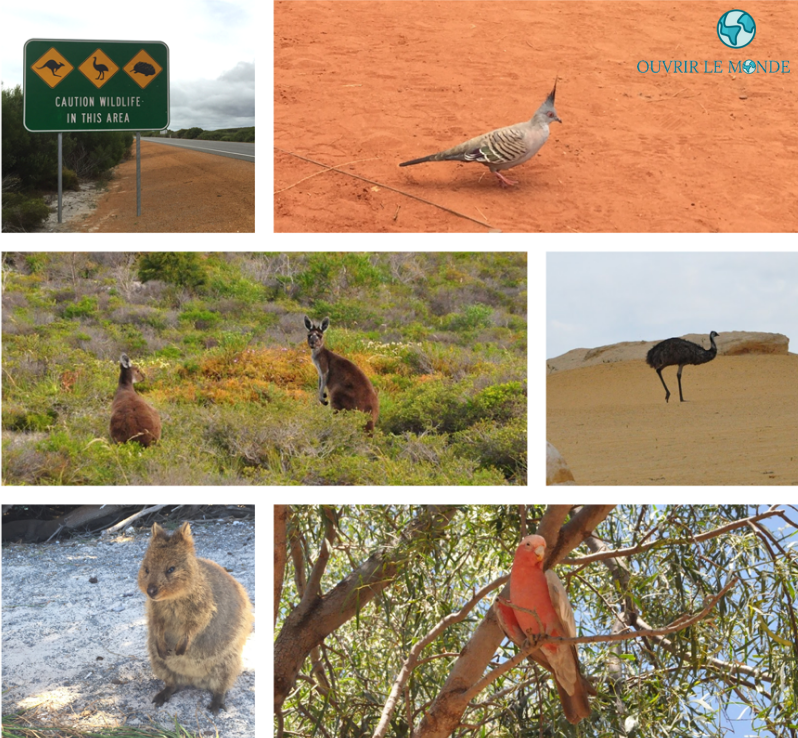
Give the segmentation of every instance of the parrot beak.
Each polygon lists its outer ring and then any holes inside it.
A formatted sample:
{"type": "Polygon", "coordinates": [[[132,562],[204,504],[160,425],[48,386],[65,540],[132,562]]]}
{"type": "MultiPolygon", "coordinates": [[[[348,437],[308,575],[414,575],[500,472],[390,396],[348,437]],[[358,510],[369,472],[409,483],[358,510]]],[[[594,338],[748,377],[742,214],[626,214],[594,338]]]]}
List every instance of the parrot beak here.
{"type": "Polygon", "coordinates": [[[542,562],[545,556],[545,546],[539,546],[534,549],[534,553],[538,561],[542,562]]]}

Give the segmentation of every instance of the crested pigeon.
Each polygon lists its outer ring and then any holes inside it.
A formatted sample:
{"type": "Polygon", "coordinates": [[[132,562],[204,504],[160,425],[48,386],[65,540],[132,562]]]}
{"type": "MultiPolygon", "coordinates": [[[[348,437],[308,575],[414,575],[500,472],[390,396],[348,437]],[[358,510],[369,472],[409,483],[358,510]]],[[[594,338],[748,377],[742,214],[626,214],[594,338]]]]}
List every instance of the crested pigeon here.
{"type": "Polygon", "coordinates": [[[549,135],[549,124],[555,121],[562,123],[556,112],[554,105],[557,80],[555,80],[554,89],[529,121],[493,130],[459,145],[432,155],[400,163],[400,167],[408,166],[430,161],[453,161],[476,162],[486,165],[497,177],[501,186],[511,186],[518,183],[503,176],[500,171],[509,169],[527,161],[543,146],[549,135]]]}

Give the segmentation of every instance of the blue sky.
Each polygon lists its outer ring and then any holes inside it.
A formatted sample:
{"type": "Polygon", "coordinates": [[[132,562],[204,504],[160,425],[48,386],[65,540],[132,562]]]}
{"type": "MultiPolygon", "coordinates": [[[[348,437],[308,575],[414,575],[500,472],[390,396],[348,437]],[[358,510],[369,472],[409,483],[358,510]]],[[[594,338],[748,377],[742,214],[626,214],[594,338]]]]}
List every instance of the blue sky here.
{"type": "Polygon", "coordinates": [[[656,340],[687,334],[732,331],[757,331],[782,333],[790,338],[790,351],[798,354],[798,253],[782,253],[584,252],[547,253],[547,359],[577,348],[592,348],[623,341],[656,340]]]}

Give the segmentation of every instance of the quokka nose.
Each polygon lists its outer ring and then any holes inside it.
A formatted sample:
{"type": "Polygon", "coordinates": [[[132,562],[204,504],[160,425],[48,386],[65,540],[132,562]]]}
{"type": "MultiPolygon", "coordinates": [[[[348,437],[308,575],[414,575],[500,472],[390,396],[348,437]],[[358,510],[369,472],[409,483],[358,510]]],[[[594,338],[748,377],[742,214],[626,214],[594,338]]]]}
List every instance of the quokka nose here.
{"type": "Polygon", "coordinates": [[[158,590],[157,586],[152,585],[147,587],[147,594],[148,594],[150,598],[155,598],[158,592],[158,590]]]}

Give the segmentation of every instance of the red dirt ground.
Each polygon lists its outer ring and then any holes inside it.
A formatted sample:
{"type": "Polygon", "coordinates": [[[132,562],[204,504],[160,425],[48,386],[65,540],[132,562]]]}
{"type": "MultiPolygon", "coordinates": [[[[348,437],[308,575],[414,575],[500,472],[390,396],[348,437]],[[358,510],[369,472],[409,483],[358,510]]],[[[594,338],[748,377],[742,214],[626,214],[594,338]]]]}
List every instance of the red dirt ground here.
{"type": "Polygon", "coordinates": [[[747,7],[757,23],[757,38],[742,51],[723,47],[714,29],[720,16],[734,6],[726,2],[548,1],[531,2],[319,1],[290,0],[275,3],[275,232],[484,232],[490,228],[519,232],[791,232],[798,228],[798,47],[798,2],[756,2],[747,7]],[[548,142],[533,159],[508,173],[520,185],[503,190],[483,165],[439,162],[398,169],[399,162],[437,152],[492,129],[529,119],[547,95],[558,74],[556,108],[564,124],[553,124],[548,142]],[[638,60],[671,60],[722,61],[723,74],[640,74],[638,60]],[[729,74],[729,61],[790,60],[791,74],[729,74]],[[487,223],[483,226],[382,187],[387,185],[487,223]],[[374,185],[297,159],[280,150],[295,153],[380,183],[374,185]]]}
{"type": "Polygon", "coordinates": [[[142,216],[137,218],[135,142],[133,148],[133,157],[117,166],[107,192],[98,202],[97,210],[83,221],[70,226],[70,230],[81,232],[122,233],[177,233],[181,232],[240,233],[255,233],[255,166],[250,162],[149,142],[142,138],[141,145],[142,216]]]}

